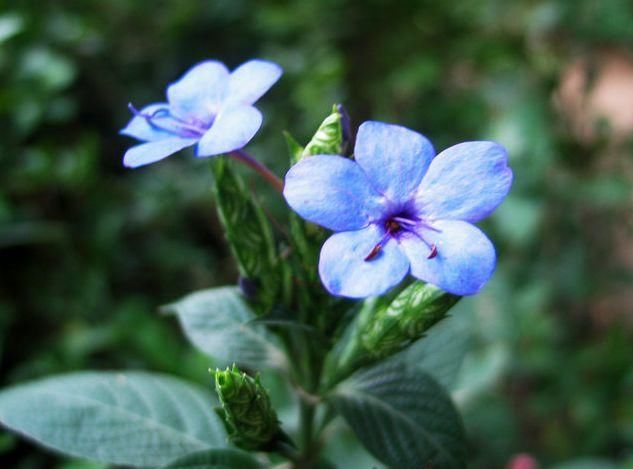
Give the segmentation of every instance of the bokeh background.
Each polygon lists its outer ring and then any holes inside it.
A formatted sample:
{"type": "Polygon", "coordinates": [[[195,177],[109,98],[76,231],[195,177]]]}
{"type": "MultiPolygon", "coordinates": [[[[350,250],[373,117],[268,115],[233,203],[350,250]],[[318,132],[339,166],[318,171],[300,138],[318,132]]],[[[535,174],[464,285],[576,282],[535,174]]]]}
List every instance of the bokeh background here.
{"type": "MultiPolygon", "coordinates": [[[[282,175],[287,161],[281,131],[286,129],[305,142],[335,102],[345,103],[355,125],[369,118],[402,124],[426,134],[440,149],[465,140],[493,139],[508,147],[516,182],[506,202],[483,226],[497,245],[500,261],[495,277],[480,296],[463,301],[457,313],[470,318],[471,346],[454,391],[469,433],[472,468],[505,467],[520,454],[544,467],[633,467],[633,3],[629,0],[463,0],[455,3],[432,0],[213,0],[143,1],[121,0],[15,0],[0,3],[0,380],[2,386],[45,375],[81,369],[143,369],[173,373],[206,385],[209,360],[195,353],[183,339],[173,318],[159,316],[157,307],[196,289],[236,282],[236,275],[213,207],[207,163],[185,152],[152,166],[132,171],[122,168],[122,154],[133,141],[117,134],[129,118],[128,101],[140,105],[161,100],[165,86],[196,62],[215,57],[233,68],[253,56],[273,60],[285,68],[284,78],[259,102],[266,122],[249,150],[282,175]]],[[[0,432],[0,459],[2,467],[93,467],[46,453],[8,434],[0,432]]],[[[281,212],[284,204],[250,173],[245,173],[272,212],[281,212]]],[[[338,446],[351,455],[354,443],[351,437],[338,446]]]]}

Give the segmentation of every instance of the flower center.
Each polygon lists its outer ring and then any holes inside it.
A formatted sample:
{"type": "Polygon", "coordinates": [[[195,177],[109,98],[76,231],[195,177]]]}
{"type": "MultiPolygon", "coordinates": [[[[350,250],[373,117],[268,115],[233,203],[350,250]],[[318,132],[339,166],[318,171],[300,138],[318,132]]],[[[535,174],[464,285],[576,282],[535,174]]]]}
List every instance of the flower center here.
{"type": "Polygon", "coordinates": [[[163,131],[182,138],[199,138],[210,128],[210,124],[207,124],[197,119],[184,120],[170,114],[169,109],[165,107],[156,110],[150,114],[138,111],[131,103],[127,106],[133,114],[138,117],[144,118],[152,128],[163,131]]]}
{"type": "Polygon", "coordinates": [[[416,228],[426,228],[435,231],[440,231],[421,220],[412,219],[406,216],[401,216],[397,215],[387,218],[384,223],[385,233],[382,238],[372,249],[363,261],[370,261],[376,258],[386,243],[392,238],[396,238],[404,232],[411,233],[423,242],[429,249],[429,254],[426,259],[432,259],[438,255],[437,244],[426,241],[416,228]]]}

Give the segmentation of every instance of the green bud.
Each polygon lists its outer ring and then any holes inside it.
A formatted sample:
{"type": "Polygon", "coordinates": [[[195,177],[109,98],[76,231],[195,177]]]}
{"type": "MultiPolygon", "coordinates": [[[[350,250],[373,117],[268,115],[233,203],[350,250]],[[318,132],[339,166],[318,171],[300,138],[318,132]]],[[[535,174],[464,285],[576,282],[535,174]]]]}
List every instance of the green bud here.
{"type": "Polygon", "coordinates": [[[423,336],[429,328],[445,317],[449,309],[458,301],[460,297],[447,293],[433,285],[416,282],[404,289],[391,303],[385,304],[376,299],[368,300],[348,326],[339,344],[326,359],[326,387],[343,379],[357,369],[393,355],[423,336]]]}
{"type": "Polygon", "coordinates": [[[321,154],[344,155],[349,147],[349,120],[342,105],[336,104],[332,107],[332,112],[324,119],[311,139],[303,149],[290,134],[286,132],[284,133],[289,151],[291,164],[295,164],[302,159],[309,156],[321,154]]]}
{"type": "Polygon", "coordinates": [[[219,218],[224,228],[225,235],[233,255],[236,260],[240,276],[246,279],[254,285],[253,291],[258,293],[250,299],[259,315],[270,311],[278,296],[280,279],[278,259],[271,226],[254,194],[246,188],[242,178],[233,170],[231,162],[226,158],[216,158],[212,163],[214,181],[214,190],[219,218]]]}
{"type": "Polygon", "coordinates": [[[238,447],[249,450],[263,450],[270,446],[277,437],[282,434],[275,410],[272,407],[268,394],[260,382],[259,376],[252,378],[233,365],[232,368],[227,367],[224,371],[218,369],[214,372],[215,388],[220,400],[221,407],[215,410],[224,422],[230,441],[238,447]]]}

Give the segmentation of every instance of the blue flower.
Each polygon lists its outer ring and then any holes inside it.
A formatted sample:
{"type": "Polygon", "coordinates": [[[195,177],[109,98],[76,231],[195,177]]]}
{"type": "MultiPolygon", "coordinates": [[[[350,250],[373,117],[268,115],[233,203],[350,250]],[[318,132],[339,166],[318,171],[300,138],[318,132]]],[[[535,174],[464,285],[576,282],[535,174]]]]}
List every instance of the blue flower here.
{"type": "Polygon", "coordinates": [[[242,148],[251,140],[261,126],[263,115],[252,105],[281,77],[282,71],[279,66],[271,62],[260,60],[251,60],[241,65],[231,73],[220,61],[205,61],[193,67],[179,80],[167,87],[167,102],[152,104],[139,111],[129,105],[134,116],[121,133],[145,142],[129,149],[124,156],[124,166],[137,167],[158,161],[180,150],[197,144],[196,155],[200,157],[214,156],[242,148]]]}
{"type": "Polygon", "coordinates": [[[358,298],[382,294],[397,284],[408,274],[457,295],[471,295],[477,293],[492,275],[496,262],[494,247],[487,237],[473,224],[486,217],[503,201],[511,186],[512,173],[507,164],[507,153],[503,147],[493,142],[467,142],[450,147],[436,156],[432,144],[423,136],[404,127],[369,121],[362,124],[358,131],[353,160],[336,155],[319,155],[303,159],[288,171],[285,181],[284,196],[291,207],[304,218],[336,232],[322,246],[319,263],[319,274],[324,285],[333,295],[358,298]]]}

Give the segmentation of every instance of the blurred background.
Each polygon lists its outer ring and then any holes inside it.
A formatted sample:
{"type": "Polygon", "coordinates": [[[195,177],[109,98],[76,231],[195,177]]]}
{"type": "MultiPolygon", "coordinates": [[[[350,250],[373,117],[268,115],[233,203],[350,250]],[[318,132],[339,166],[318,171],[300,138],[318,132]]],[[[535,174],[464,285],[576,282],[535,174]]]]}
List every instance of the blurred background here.
{"type": "MultiPolygon", "coordinates": [[[[140,106],[163,99],[165,86],[198,61],[214,57],[232,68],[253,57],[275,60],[286,70],[283,79],[258,103],[266,122],[249,149],[281,175],[288,160],[281,131],[287,129],[304,143],[336,102],[344,102],[355,125],[369,118],[401,124],[424,133],[441,149],[464,140],[493,139],[508,147],[516,180],[508,200],[483,226],[497,247],[500,260],[496,275],[480,296],[462,301],[456,314],[469,318],[471,346],[452,392],[465,418],[473,468],[521,467],[598,468],[633,467],[633,3],[629,0],[463,0],[455,3],[430,0],[254,0],[164,1],[98,0],[16,0],[0,3],[0,378],[2,386],[49,374],[86,369],[144,369],[176,374],[208,386],[209,359],[196,354],[181,335],[175,320],[157,314],[157,307],[196,289],[236,282],[236,274],[213,207],[207,163],[184,152],[158,164],[131,171],[122,167],[122,154],[134,141],[117,134],[129,118],[128,101],[140,106]]],[[[54,456],[2,431],[0,437],[2,467],[95,467],[54,456]]],[[[272,212],[284,209],[281,200],[250,173],[245,173],[272,212]]],[[[338,442],[338,453],[352,454],[352,437],[338,442]]],[[[360,458],[346,467],[371,467],[360,458]]]]}

